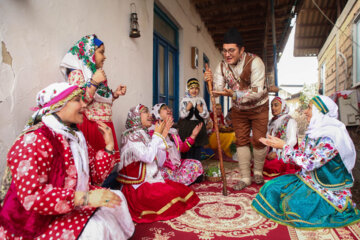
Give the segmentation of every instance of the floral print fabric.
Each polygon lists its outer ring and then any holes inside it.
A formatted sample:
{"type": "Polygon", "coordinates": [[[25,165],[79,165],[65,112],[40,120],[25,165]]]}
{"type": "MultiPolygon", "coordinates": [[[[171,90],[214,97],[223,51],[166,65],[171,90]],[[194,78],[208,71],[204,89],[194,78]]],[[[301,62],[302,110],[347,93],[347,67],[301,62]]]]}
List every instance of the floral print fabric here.
{"type": "MultiPolygon", "coordinates": [[[[88,119],[94,121],[102,121],[111,122],[112,120],[112,104],[103,102],[99,102],[95,100],[94,101],[94,96],[93,96],[87,91],[86,90],[83,98],[84,102],[88,105],[86,109],[85,110],[85,114],[88,119]]],[[[82,86],[86,85],[86,82],[84,78],[83,74],[81,70],[74,70],[69,74],[68,79],[69,83],[79,85],[77,86],[82,86]]]]}
{"type": "Polygon", "coordinates": [[[332,191],[319,185],[319,184],[314,181],[311,174],[312,171],[321,167],[334,158],[338,153],[337,149],[334,147],[334,143],[331,139],[327,137],[323,137],[319,140],[320,139],[313,139],[305,137],[305,138],[300,145],[299,149],[295,150],[291,147],[287,145],[284,146],[281,157],[285,163],[291,162],[301,167],[301,171],[296,174],[304,180],[308,185],[312,187],[325,198],[334,204],[337,208],[342,209],[346,206],[347,202],[347,198],[352,196],[351,192],[349,188],[345,188],[340,190],[332,191]]]}
{"type": "MultiPolygon", "coordinates": [[[[34,211],[41,214],[56,216],[55,220],[49,225],[45,233],[35,239],[76,239],[95,210],[95,208],[87,207],[74,207],[74,196],[78,178],[73,156],[68,142],[64,136],[56,134],[63,147],[64,161],[66,169],[65,182],[64,187],[60,188],[47,184],[48,176],[50,171],[53,154],[53,148],[48,140],[39,132],[30,132],[18,138],[8,154],[8,165],[11,171],[18,194],[18,198],[23,205],[25,209],[34,211]]],[[[92,148],[88,144],[90,167],[90,176],[92,184],[101,184],[111,170],[114,164],[114,157],[104,151],[99,151],[96,155],[92,148]]],[[[8,233],[7,230],[0,226],[0,239],[15,239],[20,240],[24,238],[16,237],[8,233]]],[[[89,184],[90,190],[99,188],[89,184]]]]}

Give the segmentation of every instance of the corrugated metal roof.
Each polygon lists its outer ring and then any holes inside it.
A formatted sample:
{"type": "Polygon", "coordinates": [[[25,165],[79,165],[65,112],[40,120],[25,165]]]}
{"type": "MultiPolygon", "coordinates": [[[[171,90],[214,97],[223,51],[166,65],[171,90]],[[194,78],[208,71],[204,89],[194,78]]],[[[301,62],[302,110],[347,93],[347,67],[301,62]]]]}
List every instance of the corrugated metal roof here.
{"type": "Polygon", "coordinates": [[[326,18],[316,6],[315,3],[332,22],[336,22],[336,20],[345,6],[347,1],[348,0],[304,0],[304,2],[297,17],[296,23],[296,27],[294,49],[294,57],[305,56],[316,56],[319,52],[324,43],[328,36],[333,26],[326,18]]]}

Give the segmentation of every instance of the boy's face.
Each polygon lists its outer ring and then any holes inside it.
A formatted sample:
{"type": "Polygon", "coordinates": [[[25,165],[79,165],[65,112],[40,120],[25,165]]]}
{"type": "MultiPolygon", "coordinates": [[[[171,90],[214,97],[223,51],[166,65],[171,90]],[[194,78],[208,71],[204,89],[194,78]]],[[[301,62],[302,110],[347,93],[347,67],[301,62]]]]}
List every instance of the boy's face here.
{"type": "Polygon", "coordinates": [[[196,97],[199,93],[199,88],[194,86],[192,86],[191,88],[190,86],[189,93],[192,97],[196,97]]]}

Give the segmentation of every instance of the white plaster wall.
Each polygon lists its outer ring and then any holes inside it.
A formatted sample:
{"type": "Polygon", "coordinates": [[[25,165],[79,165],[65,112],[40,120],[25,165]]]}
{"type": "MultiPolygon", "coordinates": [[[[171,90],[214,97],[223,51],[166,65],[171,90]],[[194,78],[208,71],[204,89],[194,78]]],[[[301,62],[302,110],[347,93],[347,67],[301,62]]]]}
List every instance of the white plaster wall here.
{"type": "Polygon", "coordinates": [[[84,35],[95,33],[105,42],[107,59],[104,66],[111,87],[115,88],[120,83],[128,85],[128,93],[115,102],[113,107],[114,115],[113,119],[119,138],[121,129],[123,130],[127,112],[130,107],[139,103],[152,103],[152,92],[147,90],[152,88],[153,0],[76,0],[49,1],[39,0],[0,0],[0,41],[4,42],[7,49],[12,58],[12,64],[4,63],[1,56],[0,61],[0,110],[1,114],[0,119],[0,175],[2,175],[6,162],[6,155],[14,140],[23,128],[31,113],[29,108],[35,105],[35,95],[42,88],[55,81],[64,81],[58,67],[62,58],[71,46],[84,35]],[[141,37],[136,39],[129,38],[130,2],[135,2],[139,18],[141,37]]]}
{"type": "MultiPolygon", "coordinates": [[[[60,1],[46,0],[0,0],[0,47],[5,46],[4,53],[0,55],[0,177],[6,165],[6,154],[16,137],[20,133],[31,114],[30,107],[35,106],[35,95],[42,88],[55,81],[64,81],[58,67],[62,58],[72,45],[84,35],[96,33],[100,39],[104,41],[106,48],[105,54],[107,58],[104,67],[109,80],[110,87],[115,88],[119,83],[128,85],[127,94],[115,102],[113,108],[113,118],[118,138],[124,129],[124,125],[129,108],[139,103],[143,103],[149,106],[152,104],[153,13],[154,0],[64,0],[60,1]],[[138,15],[141,37],[136,39],[129,38],[129,28],[130,6],[131,2],[135,2],[138,15]]],[[[220,61],[221,57],[194,8],[188,0],[161,0],[159,3],[180,28],[179,42],[180,46],[180,80],[179,95],[183,98],[186,80],[192,76],[202,80],[202,53],[206,53],[213,67],[220,61]],[[199,69],[192,70],[190,60],[192,46],[199,47],[199,69]],[[195,25],[200,25],[201,31],[197,33],[195,25]]]]}
{"type": "Polygon", "coordinates": [[[201,95],[203,96],[204,83],[203,78],[203,53],[205,53],[209,59],[210,63],[210,67],[213,71],[222,58],[220,51],[216,48],[214,43],[204,24],[201,20],[200,16],[196,11],[195,6],[191,4],[189,0],[156,0],[155,2],[179,28],[179,46],[180,50],[179,59],[179,93],[180,99],[184,96],[185,92],[186,81],[190,78],[195,77],[200,81],[201,87],[201,95]],[[199,66],[196,70],[191,67],[191,47],[197,47],[199,50],[199,66]],[[197,26],[200,26],[200,32],[197,31],[197,26]]]}

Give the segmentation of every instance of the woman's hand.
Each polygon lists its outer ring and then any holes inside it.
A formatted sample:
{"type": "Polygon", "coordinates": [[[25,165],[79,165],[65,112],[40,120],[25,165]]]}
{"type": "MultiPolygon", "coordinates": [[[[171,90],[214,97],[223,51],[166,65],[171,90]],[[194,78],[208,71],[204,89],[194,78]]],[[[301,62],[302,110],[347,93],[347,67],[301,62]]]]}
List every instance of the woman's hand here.
{"type": "Polygon", "coordinates": [[[265,145],[268,146],[278,149],[282,149],[284,146],[286,142],[279,138],[268,135],[267,134],[267,138],[260,138],[259,141],[265,145]]]}
{"type": "Polygon", "coordinates": [[[190,111],[193,106],[192,102],[190,100],[187,104],[186,110],[189,111],[190,111]]]}
{"type": "Polygon", "coordinates": [[[160,134],[162,134],[165,126],[165,121],[160,121],[156,123],[155,126],[154,132],[156,132],[160,134]]]}
{"type": "Polygon", "coordinates": [[[119,205],[120,205],[122,201],[120,197],[116,194],[107,189],[101,188],[102,189],[98,189],[87,192],[76,191],[75,193],[74,204],[76,206],[81,206],[100,207],[105,207],[114,208],[119,205]]]}
{"type": "Polygon", "coordinates": [[[272,160],[276,158],[277,156],[276,152],[271,152],[265,157],[269,160],[272,160]]]}
{"type": "Polygon", "coordinates": [[[115,99],[119,97],[120,96],[124,96],[126,93],[127,87],[124,85],[119,85],[115,91],[114,91],[113,95],[115,99]]]}
{"type": "Polygon", "coordinates": [[[201,123],[195,126],[190,137],[195,140],[195,139],[199,133],[203,125],[202,121],[201,123]]]}
{"type": "Polygon", "coordinates": [[[92,207],[104,207],[115,208],[115,207],[120,205],[122,201],[120,197],[116,194],[107,189],[97,189],[95,190],[89,191],[88,196],[88,205],[92,207]]]}
{"type": "Polygon", "coordinates": [[[99,68],[101,69],[97,69],[95,73],[93,74],[92,79],[96,84],[99,84],[105,81],[106,81],[106,75],[103,69],[99,68]]]}
{"type": "Polygon", "coordinates": [[[162,135],[165,139],[166,138],[170,129],[173,125],[174,123],[173,118],[172,116],[168,116],[165,121],[165,125],[162,135]]]}
{"type": "Polygon", "coordinates": [[[109,151],[113,151],[114,149],[114,140],[112,132],[112,129],[104,123],[99,121],[97,121],[99,131],[102,133],[106,146],[105,148],[109,151]]]}

